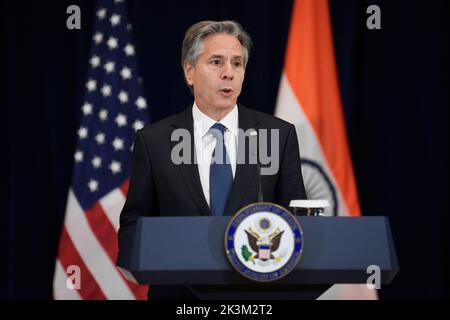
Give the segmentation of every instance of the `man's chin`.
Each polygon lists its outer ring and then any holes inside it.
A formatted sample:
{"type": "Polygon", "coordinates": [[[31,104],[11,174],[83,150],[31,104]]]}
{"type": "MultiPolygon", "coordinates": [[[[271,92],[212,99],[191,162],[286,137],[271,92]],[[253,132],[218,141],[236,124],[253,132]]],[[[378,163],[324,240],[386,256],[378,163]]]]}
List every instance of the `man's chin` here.
{"type": "Polygon", "coordinates": [[[236,104],[236,100],[232,100],[221,102],[216,104],[217,108],[217,109],[222,110],[231,110],[236,104]]]}

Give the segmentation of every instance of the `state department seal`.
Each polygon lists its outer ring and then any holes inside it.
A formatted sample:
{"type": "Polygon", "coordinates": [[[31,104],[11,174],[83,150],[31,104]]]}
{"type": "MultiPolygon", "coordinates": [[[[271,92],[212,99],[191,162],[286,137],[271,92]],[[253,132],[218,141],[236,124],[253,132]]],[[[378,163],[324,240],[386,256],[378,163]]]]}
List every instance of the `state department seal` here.
{"type": "Polygon", "coordinates": [[[231,220],[227,228],[225,235],[225,248],[227,256],[230,262],[235,269],[244,276],[252,280],[260,282],[267,282],[277,280],[287,275],[294,269],[301,257],[303,246],[303,232],[296,218],[286,209],[281,206],[271,203],[261,202],[251,204],[239,210],[231,220]]]}

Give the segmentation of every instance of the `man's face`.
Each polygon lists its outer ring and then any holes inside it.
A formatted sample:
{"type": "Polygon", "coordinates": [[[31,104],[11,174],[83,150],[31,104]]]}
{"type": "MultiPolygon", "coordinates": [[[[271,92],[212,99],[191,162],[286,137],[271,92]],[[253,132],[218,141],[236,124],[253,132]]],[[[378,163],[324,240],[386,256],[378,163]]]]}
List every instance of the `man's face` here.
{"type": "Polygon", "coordinates": [[[198,59],[195,67],[187,63],[184,68],[186,78],[189,85],[193,86],[195,100],[200,109],[214,112],[231,110],[236,103],[238,97],[241,91],[245,73],[243,57],[243,48],[237,38],[231,35],[223,33],[207,36],[203,41],[203,50],[198,59]]]}

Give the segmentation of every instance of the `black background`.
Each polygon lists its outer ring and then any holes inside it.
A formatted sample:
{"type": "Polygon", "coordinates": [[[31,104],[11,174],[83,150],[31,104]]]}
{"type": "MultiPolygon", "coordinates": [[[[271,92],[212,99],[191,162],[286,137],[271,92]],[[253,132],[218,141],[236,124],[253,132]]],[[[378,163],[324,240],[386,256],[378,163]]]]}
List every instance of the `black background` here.
{"type": "MultiPolygon", "coordinates": [[[[389,216],[401,268],[391,285],[380,290],[381,299],[449,298],[448,188],[448,112],[449,6],[447,1],[382,1],[330,0],[336,56],[347,128],[363,214],[389,216]],[[366,29],[366,8],[372,4],[380,5],[382,30],[366,29]]],[[[3,186],[0,231],[0,299],[48,299],[52,297],[52,279],[60,229],[63,221],[67,191],[70,184],[77,129],[80,118],[95,6],[95,1],[10,1],[0,3],[1,39],[0,56],[2,85],[0,89],[1,123],[1,165],[3,186]],[[80,5],[82,13],[82,30],[70,31],[66,29],[66,7],[72,4],[80,5]]],[[[152,122],[185,108],[193,100],[184,84],[179,63],[180,49],[185,30],[194,22],[209,19],[215,20],[230,19],[239,21],[251,35],[254,44],[240,101],[245,105],[273,114],[283,62],[292,2],[287,0],[269,1],[155,1],[129,0],[130,21],[133,26],[140,68],[152,122]]]]}

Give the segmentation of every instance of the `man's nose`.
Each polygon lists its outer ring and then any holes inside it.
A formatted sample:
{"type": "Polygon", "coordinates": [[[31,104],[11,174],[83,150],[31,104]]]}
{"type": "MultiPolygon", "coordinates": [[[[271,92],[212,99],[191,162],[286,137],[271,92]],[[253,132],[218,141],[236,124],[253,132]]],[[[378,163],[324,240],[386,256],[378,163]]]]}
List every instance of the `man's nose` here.
{"type": "Polygon", "coordinates": [[[222,72],[221,77],[224,81],[226,79],[230,80],[233,80],[234,76],[233,70],[232,66],[230,62],[226,62],[228,63],[224,63],[223,69],[222,72]]]}

